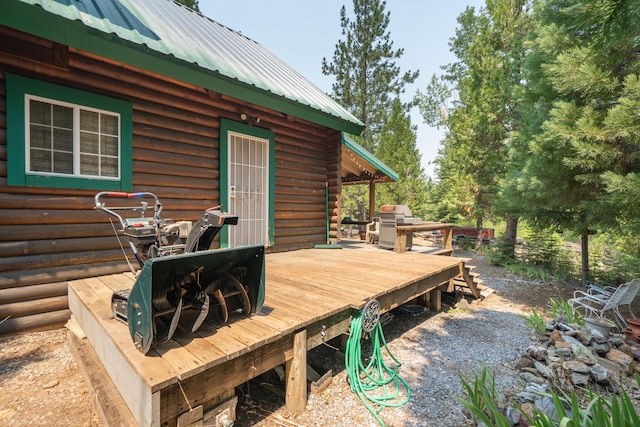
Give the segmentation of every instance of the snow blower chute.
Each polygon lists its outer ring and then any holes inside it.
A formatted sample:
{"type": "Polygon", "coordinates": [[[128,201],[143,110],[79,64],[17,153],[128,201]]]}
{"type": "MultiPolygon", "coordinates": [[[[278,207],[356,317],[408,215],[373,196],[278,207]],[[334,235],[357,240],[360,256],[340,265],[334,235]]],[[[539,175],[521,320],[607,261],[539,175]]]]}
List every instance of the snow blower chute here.
{"type": "Polygon", "coordinates": [[[128,324],[130,335],[136,347],[145,354],[157,343],[170,340],[178,329],[196,332],[213,310],[219,322],[226,323],[234,312],[248,315],[257,311],[262,307],[265,295],[264,276],[264,246],[260,245],[210,250],[211,243],[225,224],[236,225],[238,217],[221,211],[218,207],[207,209],[195,225],[188,221],[175,222],[161,218],[162,205],[154,193],[142,192],[138,193],[100,192],[95,197],[95,209],[101,210],[118,219],[124,239],[128,242],[141,269],[137,272],[130,266],[137,278],[132,288],[114,292],[112,299],[112,308],[114,317],[128,324]],[[107,207],[104,198],[142,199],[139,205],[107,207]],[[115,211],[127,211],[139,216],[127,219],[115,211]],[[153,209],[153,217],[145,217],[146,211],[153,209]],[[152,207],[146,199],[153,199],[152,207]]]}

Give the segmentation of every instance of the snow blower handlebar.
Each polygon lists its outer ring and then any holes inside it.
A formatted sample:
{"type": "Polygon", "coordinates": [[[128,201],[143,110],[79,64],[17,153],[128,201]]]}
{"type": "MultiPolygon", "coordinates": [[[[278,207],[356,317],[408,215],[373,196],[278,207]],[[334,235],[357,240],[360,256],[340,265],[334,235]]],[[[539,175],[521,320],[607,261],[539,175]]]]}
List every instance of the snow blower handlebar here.
{"type": "Polygon", "coordinates": [[[154,212],[154,219],[160,219],[160,215],[162,210],[162,204],[154,193],[144,192],[128,193],[122,192],[99,192],[95,197],[95,209],[103,211],[112,216],[117,218],[124,229],[125,223],[121,215],[115,212],[117,210],[121,210],[140,211],[142,218],[149,207],[149,203],[144,201],[141,202],[141,206],[125,206],[107,207],[105,202],[102,200],[105,198],[116,198],[139,199],[150,198],[154,200],[153,208],[154,212]]]}
{"type": "MultiPolygon", "coordinates": [[[[142,218],[149,207],[149,202],[141,201],[141,206],[125,206],[107,207],[103,199],[106,198],[116,198],[139,199],[150,198],[154,200],[154,219],[160,220],[160,214],[162,210],[162,204],[154,193],[144,192],[128,193],[122,192],[100,192],[95,195],[95,209],[100,210],[118,219],[123,231],[127,228],[127,224],[122,216],[114,211],[119,210],[139,211],[142,218]]],[[[128,243],[140,267],[143,267],[144,263],[137,246],[129,239],[128,243]]]]}

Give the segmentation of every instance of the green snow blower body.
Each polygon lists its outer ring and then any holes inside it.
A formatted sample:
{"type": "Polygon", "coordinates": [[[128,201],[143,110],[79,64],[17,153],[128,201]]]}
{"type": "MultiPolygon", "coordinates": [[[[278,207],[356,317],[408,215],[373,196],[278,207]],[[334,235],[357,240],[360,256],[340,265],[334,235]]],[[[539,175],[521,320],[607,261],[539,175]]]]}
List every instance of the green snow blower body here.
{"type": "Polygon", "coordinates": [[[259,311],[264,302],[265,294],[264,278],[265,272],[264,247],[259,245],[227,249],[222,249],[190,253],[166,257],[148,259],[139,274],[135,283],[128,296],[127,311],[128,324],[131,337],[136,347],[145,354],[149,351],[154,343],[172,335],[179,323],[188,325],[189,329],[197,330],[207,316],[210,304],[219,321],[226,322],[230,313],[237,311],[247,315],[259,311]],[[192,308],[192,317],[188,316],[188,308],[192,308]],[[214,296],[213,301],[209,302],[208,296],[214,296]]]}

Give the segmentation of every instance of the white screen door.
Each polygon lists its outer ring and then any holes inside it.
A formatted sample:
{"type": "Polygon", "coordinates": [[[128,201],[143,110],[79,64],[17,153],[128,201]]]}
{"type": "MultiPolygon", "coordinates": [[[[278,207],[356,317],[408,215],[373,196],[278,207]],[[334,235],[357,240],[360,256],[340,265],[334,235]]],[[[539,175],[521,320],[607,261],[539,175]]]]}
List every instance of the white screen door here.
{"type": "Polygon", "coordinates": [[[237,226],[228,226],[229,234],[229,247],[260,244],[267,246],[269,241],[268,236],[268,230],[269,220],[268,215],[269,199],[268,195],[269,183],[269,140],[232,132],[228,133],[228,178],[229,190],[228,211],[239,217],[237,226]]]}

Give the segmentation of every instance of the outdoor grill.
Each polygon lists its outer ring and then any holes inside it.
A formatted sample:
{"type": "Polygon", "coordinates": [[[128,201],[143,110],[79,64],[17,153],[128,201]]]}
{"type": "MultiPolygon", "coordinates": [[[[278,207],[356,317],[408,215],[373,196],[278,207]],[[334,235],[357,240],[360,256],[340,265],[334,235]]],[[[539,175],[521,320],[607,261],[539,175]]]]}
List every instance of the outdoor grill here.
{"type": "MultiPolygon", "coordinates": [[[[380,220],[379,243],[379,248],[390,249],[395,249],[396,237],[396,225],[402,225],[418,224],[422,223],[421,218],[413,217],[408,206],[404,205],[383,205],[380,209],[380,220]]],[[[406,241],[406,250],[410,250],[412,245],[412,235],[408,233],[406,241]]]]}

